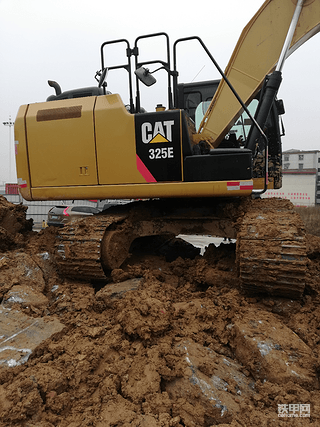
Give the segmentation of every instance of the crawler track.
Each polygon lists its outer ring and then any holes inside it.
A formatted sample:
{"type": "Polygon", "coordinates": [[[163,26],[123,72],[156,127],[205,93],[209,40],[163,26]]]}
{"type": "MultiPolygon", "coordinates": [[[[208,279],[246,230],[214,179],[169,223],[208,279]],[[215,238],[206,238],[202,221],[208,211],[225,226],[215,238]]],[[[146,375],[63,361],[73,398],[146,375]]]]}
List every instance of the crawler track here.
{"type": "Polygon", "coordinates": [[[135,203],[116,209],[111,209],[104,214],[76,222],[60,231],[57,245],[58,263],[61,273],[68,277],[85,280],[106,280],[109,271],[121,266],[129,254],[129,248],[134,239],[145,236],[164,234],[174,236],[180,234],[207,234],[225,237],[237,238],[237,265],[242,289],[250,293],[261,292],[293,298],[299,298],[304,290],[307,265],[305,237],[302,221],[290,202],[283,200],[251,200],[217,201],[213,199],[206,201],[160,201],[135,203]]]}
{"type": "Polygon", "coordinates": [[[63,228],[59,233],[56,247],[56,251],[58,255],[57,260],[61,274],[67,277],[84,280],[105,280],[106,276],[102,265],[101,252],[101,244],[106,231],[111,225],[123,219],[122,215],[117,216],[114,215],[110,216],[99,216],[90,218],[90,220],[84,220],[76,221],[70,225],[63,228]]]}
{"type": "Polygon", "coordinates": [[[305,234],[300,216],[296,213],[291,204],[285,200],[269,201],[257,201],[246,214],[241,225],[237,238],[237,260],[242,288],[249,292],[267,292],[268,294],[284,296],[288,298],[296,298],[301,296],[304,290],[307,264],[305,234]]]}

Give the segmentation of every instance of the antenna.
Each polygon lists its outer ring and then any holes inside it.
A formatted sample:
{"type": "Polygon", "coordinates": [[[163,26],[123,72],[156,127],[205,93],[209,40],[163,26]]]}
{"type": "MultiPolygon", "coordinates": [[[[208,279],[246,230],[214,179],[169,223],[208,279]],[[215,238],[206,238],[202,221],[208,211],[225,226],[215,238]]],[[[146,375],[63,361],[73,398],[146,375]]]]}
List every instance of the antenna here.
{"type": "Polygon", "coordinates": [[[11,179],[11,127],[14,126],[14,122],[12,121],[11,120],[11,115],[9,115],[9,121],[3,122],[4,127],[5,126],[9,126],[9,183],[11,179]]]}
{"type": "Polygon", "coordinates": [[[196,78],[201,72],[205,67],[205,65],[204,65],[192,80],[191,82],[193,82],[196,78]]]}

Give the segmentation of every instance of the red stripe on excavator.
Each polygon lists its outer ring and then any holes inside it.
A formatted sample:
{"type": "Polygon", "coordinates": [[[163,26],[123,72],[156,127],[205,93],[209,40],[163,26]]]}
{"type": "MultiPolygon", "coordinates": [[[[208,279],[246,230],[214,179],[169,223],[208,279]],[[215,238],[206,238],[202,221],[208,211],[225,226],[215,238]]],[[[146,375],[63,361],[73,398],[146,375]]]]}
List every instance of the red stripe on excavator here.
{"type": "Polygon", "coordinates": [[[137,154],[136,157],[137,168],[140,173],[146,181],[147,182],[157,182],[156,180],[150,172],[145,165],[141,160],[137,154]]]}
{"type": "Polygon", "coordinates": [[[27,187],[27,183],[26,180],[21,179],[23,178],[18,178],[17,183],[18,181],[18,187],[21,188],[25,188],[27,187]]]}
{"type": "Polygon", "coordinates": [[[227,189],[230,190],[245,190],[245,191],[249,190],[253,190],[253,181],[247,181],[249,182],[243,181],[245,182],[237,181],[233,181],[231,182],[227,182],[227,189]]]}

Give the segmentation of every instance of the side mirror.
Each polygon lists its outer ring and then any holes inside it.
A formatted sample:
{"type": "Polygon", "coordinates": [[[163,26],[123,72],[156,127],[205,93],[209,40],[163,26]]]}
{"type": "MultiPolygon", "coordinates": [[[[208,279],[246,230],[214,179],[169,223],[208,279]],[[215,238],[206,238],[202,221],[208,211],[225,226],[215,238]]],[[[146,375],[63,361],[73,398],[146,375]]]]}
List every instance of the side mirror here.
{"type": "Polygon", "coordinates": [[[149,69],[142,67],[141,67],[134,71],[139,80],[144,83],[148,87],[156,83],[156,80],[152,75],[149,70],[149,69]]]}
{"type": "Polygon", "coordinates": [[[107,76],[108,70],[107,66],[106,68],[103,69],[100,76],[98,84],[99,89],[101,87],[105,87],[106,85],[105,80],[107,76]]]}

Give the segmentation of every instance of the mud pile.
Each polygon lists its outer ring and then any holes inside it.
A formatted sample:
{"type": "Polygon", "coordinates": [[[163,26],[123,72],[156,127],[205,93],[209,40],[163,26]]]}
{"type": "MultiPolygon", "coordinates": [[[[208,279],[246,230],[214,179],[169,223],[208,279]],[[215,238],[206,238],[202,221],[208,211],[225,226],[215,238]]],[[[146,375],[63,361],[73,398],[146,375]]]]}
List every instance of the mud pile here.
{"type": "MultiPolygon", "coordinates": [[[[235,264],[235,244],[210,245],[203,256],[186,257],[185,243],[181,243],[181,257],[178,240],[173,243],[178,256],[168,262],[165,255],[138,248],[123,268],[112,271],[111,283],[106,286],[69,280],[58,275],[52,251],[56,231],[49,229],[32,234],[20,217],[20,207],[12,217],[12,231],[4,227],[13,239],[9,246],[1,245],[0,264],[0,426],[47,427],[81,427],[86,426],[109,427],[207,427],[217,425],[236,427],[245,426],[320,425],[319,357],[320,291],[320,239],[313,236],[308,237],[308,282],[302,299],[296,300],[249,295],[241,291],[235,264]]],[[[1,212],[13,209],[1,199],[0,218],[7,217],[1,212]]]]}
{"type": "Polygon", "coordinates": [[[26,214],[27,207],[22,205],[15,205],[9,202],[0,194],[0,252],[5,250],[23,246],[27,232],[32,230],[33,222],[32,220],[26,220],[26,214]]]}

